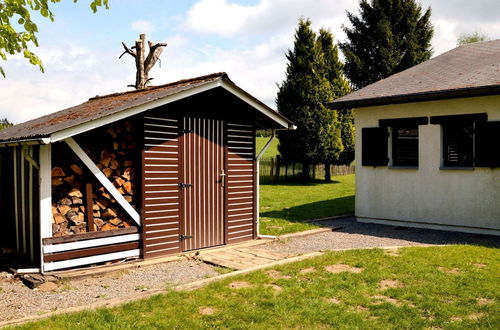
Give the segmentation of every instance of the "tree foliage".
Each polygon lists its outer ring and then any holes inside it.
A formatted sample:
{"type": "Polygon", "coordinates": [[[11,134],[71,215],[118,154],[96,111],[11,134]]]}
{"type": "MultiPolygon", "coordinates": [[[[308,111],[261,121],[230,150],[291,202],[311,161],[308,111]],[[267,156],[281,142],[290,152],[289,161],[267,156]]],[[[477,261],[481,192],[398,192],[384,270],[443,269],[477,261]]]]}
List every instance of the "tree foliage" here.
{"type": "Polygon", "coordinates": [[[458,37],[457,41],[458,45],[462,45],[470,43],[486,41],[490,40],[490,39],[487,35],[477,31],[474,32],[469,34],[463,34],[458,37]]]}
{"type": "Polygon", "coordinates": [[[5,119],[0,119],[0,130],[13,126],[13,123],[9,122],[7,118],[3,118],[5,119]]]}
{"type": "MultiPolygon", "coordinates": [[[[318,37],[318,42],[322,50],[324,58],[324,71],[323,73],[330,84],[332,89],[332,100],[345,95],[351,92],[351,88],[344,74],[344,66],[339,57],[338,47],[334,42],[333,34],[328,30],[324,29],[320,29],[318,37]]],[[[343,147],[343,151],[338,156],[331,159],[323,159],[326,164],[332,164],[349,165],[354,159],[354,119],[352,109],[347,109],[336,112],[340,123],[341,138],[343,147]]]]}
{"type": "Polygon", "coordinates": [[[422,7],[414,0],[361,0],[359,4],[360,9],[359,16],[347,12],[352,28],[342,26],[348,40],[340,45],[346,60],[346,74],[355,88],[360,88],[429,59],[432,53],[431,44],[431,39],[433,35],[433,27],[430,21],[431,11],[429,7],[422,15],[422,7]]]}
{"type": "MultiPolygon", "coordinates": [[[[37,13],[53,22],[55,17],[50,9],[50,4],[59,2],[62,0],[0,0],[0,58],[5,61],[7,60],[7,55],[22,54],[32,64],[39,67],[42,72],[44,72],[42,61],[36,54],[31,51],[30,46],[38,47],[39,45],[37,37],[38,27],[32,18],[32,14],[37,13]]],[[[92,0],[90,4],[91,10],[95,13],[99,7],[104,6],[107,10],[108,6],[108,0],[92,0]]],[[[0,74],[5,77],[5,73],[0,65],[0,74]]],[[[78,0],[72,0],[76,3],[78,0]]]]}
{"type": "Polygon", "coordinates": [[[343,149],[340,131],[340,123],[336,112],[327,108],[327,104],[333,100],[334,92],[325,74],[325,59],[320,42],[318,42],[316,33],[312,30],[310,20],[301,19],[296,31],[293,50],[289,50],[286,56],[288,61],[285,79],[279,88],[277,99],[277,106],[279,111],[295,123],[298,127],[296,131],[283,131],[279,132],[280,143],[279,150],[285,161],[295,161],[304,163],[303,175],[307,177],[307,165],[320,162],[326,159],[337,159],[343,149]]]}

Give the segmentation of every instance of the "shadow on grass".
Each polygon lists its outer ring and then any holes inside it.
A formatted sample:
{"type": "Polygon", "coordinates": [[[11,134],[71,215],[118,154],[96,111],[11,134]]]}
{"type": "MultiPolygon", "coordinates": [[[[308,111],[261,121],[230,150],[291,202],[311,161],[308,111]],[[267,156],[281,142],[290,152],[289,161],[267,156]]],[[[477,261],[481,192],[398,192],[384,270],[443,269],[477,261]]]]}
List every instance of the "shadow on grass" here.
{"type": "Polygon", "coordinates": [[[341,197],[333,199],[304,204],[280,210],[269,211],[260,213],[260,217],[283,219],[292,222],[306,222],[305,220],[324,218],[326,217],[354,213],[354,195],[351,196],[341,197]]]}
{"type": "Polygon", "coordinates": [[[264,186],[317,186],[327,184],[338,184],[342,182],[334,180],[333,180],[329,182],[325,182],[324,180],[315,180],[303,181],[297,180],[299,181],[285,182],[273,182],[275,183],[267,182],[270,180],[266,180],[265,183],[260,183],[260,185],[264,186]]]}

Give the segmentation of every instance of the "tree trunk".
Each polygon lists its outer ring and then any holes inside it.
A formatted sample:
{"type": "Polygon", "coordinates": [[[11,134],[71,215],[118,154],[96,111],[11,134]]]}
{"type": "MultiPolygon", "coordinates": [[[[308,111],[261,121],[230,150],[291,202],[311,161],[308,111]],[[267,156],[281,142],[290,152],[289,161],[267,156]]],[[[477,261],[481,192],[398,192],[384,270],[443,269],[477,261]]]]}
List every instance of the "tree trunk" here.
{"type": "Polygon", "coordinates": [[[331,182],[331,167],[329,163],[325,163],[325,182],[331,182]]]}
{"type": "Polygon", "coordinates": [[[304,181],[306,181],[310,179],[309,170],[309,164],[307,163],[303,163],[302,166],[302,171],[301,176],[304,181]]]}

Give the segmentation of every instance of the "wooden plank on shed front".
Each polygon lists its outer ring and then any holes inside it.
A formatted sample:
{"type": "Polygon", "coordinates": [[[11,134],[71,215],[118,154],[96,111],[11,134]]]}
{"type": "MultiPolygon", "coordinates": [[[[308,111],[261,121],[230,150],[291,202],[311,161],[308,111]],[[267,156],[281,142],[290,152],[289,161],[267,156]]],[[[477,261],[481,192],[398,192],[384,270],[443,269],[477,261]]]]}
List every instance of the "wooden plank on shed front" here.
{"type": "Polygon", "coordinates": [[[141,218],[139,214],[125,199],[118,191],[113,184],[101,171],[81,148],[73,138],[69,137],[64,140],[68,145],[99,181],[108,191],[123,208],[138,225],[141,225],[141,218]]]}
{"type": "Polygon", "coordinates": [[[45,271],[43,259],[43,239],[48,238],[52,236],[52,203],[51,180],[51,145],[40,145],[39,168],[40,166],[39,175],[39,188],[40,218],[39,222],[40,230],[40,246],[41,266],[40,266],[42,273],[45,271]]]}

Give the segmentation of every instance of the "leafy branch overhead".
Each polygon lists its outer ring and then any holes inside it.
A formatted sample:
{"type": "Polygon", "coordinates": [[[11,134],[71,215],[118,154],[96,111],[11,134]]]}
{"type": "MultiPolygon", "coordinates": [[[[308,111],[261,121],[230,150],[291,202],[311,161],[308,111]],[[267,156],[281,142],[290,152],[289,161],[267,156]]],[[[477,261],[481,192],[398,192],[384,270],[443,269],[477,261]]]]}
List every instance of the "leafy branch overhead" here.
{"type": "MultiPolygon", "coordinates": [[[[39,67],[42,72],[44,72],[42,61],[30,48],[33,44],[37,48],[39,45],[37,37],[38,27],[32,19],[31,15],[38,12],[42,16],[54,22],[54,16],[49,6],[50,3],[57,3],[62,0],[0,0],[0,58],[6,62],[8,55],[22,54],[31,64],[39,67]]],[[[108,0],[93,0],[90,4],[91,9],[95,13],[99,7],[103,6],[108,10],[108,0]]],[[[0,65],[0,74],[5,77],[5,72],[0,65]]],[[[77,0],[73,0],[76,4],[77,0]]]]}
{"type": "Polygon", "coordinates": [[[149,52],[146,58],[145,55],[145,49],[146,35],[141,33],[140,39],[135,41],[135,46],[130,48],[123,42],[124,51],[119,58],[121,59],[123,55],[128,54],[135,58],[137,72],[136,73],[136,80],[135,85],[129,85],[129,87],[133,87],[137,89],[144,89],[147,85],[153,78],[148,78],[149,72],[159,59],[164,47],[166,47],[168,43],[158,43],[154,44],[148,40],[149,52]]]}

